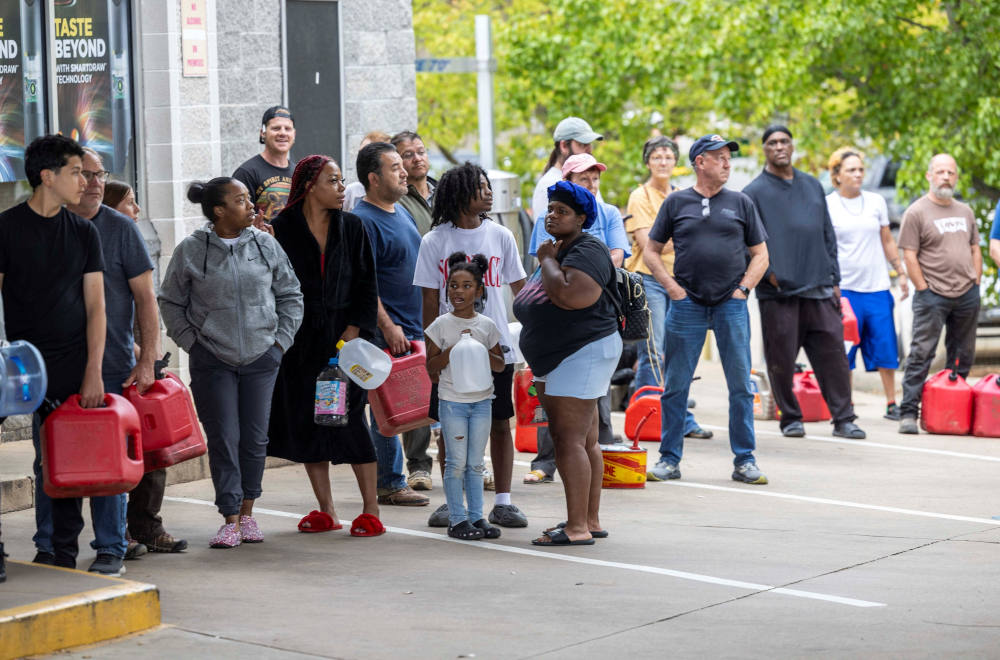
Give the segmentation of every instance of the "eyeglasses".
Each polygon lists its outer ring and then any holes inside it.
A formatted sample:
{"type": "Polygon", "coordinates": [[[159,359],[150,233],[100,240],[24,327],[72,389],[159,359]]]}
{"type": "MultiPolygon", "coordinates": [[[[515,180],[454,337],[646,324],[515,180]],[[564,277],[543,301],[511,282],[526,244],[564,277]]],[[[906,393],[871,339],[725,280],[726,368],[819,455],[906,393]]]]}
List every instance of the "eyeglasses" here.
{"type": "Polygon", "coordinates": [[[88,183],[95,179],[95,178],[102,183],[107,181],[109,178],[111,173],[103,170],[95,172],[85,170],[81,170],[81,173],[85,179],[88,183]]]}
{"type": "Polygon", "coordinates": [[[702,204],[702,217],[707,217],[710,215],[709,198],[704,198],[701,200],[702,204]]]}

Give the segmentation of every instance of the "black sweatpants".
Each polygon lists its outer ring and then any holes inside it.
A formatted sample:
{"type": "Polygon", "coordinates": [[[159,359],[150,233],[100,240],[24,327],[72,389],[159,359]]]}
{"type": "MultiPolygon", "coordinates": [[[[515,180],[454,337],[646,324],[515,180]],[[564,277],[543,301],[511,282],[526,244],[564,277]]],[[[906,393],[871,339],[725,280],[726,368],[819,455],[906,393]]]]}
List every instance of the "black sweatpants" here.
{"type": "Polygon", "coordinates": [[[794,421],[801,421],[802,413],[793,391],[795,361],[801,347],[805,350],[834,423],[853,421],[856,417],[853,410],[850,373],[843,341],[843,325],[839,303],[835,297],[820,299],[791,297],[759,301],[764,349],[770,382],[777,406],[781,411],[780,425],[782,429],[794,421]]]}

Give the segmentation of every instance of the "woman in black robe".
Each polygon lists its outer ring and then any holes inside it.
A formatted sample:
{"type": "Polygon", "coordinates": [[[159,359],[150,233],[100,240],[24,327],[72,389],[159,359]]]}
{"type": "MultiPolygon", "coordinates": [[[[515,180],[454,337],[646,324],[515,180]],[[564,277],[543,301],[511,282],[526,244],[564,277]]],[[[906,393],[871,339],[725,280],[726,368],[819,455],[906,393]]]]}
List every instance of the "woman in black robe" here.
{"type": "Polygon", "coordinates": [[[306,311],[292,347],[284,356],[274,390],[270,420],[268,454],[303,463],[319,506],[299,522],[299,529],[308,533],[341,528],[334,508],[328,465],[351,463],[363,498],[363,512],[351,525],[352,536],[375,536],[383,532],[376,496],[377,461],[364,413],[366,392],[352,382],[348,386],[348,425],[341,427],[324,426],[314,423],[314,400],[317,375],[336,354],[337,341],[372,337],[377,323],[377,289],[372,251],[360,218],[341,211],[345,188],[340,168],[330,157],[314,155],[300,161],[294,171],[287,206],[273,222],[274,235],[287,254],[301,285],[306,311]]]}

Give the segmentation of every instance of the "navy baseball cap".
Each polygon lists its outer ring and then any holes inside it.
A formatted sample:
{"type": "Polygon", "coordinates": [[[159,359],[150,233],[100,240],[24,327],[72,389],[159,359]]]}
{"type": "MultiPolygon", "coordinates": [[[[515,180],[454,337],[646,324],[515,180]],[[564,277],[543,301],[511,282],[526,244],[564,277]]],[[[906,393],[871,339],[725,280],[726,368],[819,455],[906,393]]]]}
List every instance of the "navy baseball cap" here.
{"type": "Polygon", "coordinates": [[[728,147],[731,152],[737,152],[739,149],[739,144],[735,141],[729,141],[717,134],[710,134],[700,138],[693,143],[689,150],[689,161],[693,165],[696,157],[701,154],[707,151],[712,151],[728,147]]]}
{"type": "Polygon", "coordinates": [[[590,191],[578,185],[562,179],[547,189],[549,201],[558,201],[566,204],[577,213],[585,216],[585,220],[582,226],[583,229],[587,229],[593,225],[597,218],[597,206],[596,199],[590,191]]]}

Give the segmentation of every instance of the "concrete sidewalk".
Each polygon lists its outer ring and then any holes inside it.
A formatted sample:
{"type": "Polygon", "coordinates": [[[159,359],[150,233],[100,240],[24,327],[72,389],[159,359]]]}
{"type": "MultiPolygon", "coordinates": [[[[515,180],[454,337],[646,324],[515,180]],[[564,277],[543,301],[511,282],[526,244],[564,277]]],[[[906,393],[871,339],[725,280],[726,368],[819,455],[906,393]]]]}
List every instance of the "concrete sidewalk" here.
{"type": "MultiPolygon", "coordinates": [[[[895,423],[882,420],[883,396],[857,391],[855,401],[867,441],[832,439],[829,423],[808,424],[806,439],[783,439],[775,422],[758,422],[758,461],[772,484],[750,487],[731,480],[732,458],[726,439],[727,408],[724,382],[717,366],[703,363],[692,389],[698,421],[716,432],[714,440],[687,440],[681,481],[649,484],[642,490],[604,490],[601,520],[611,537],[584,548],[535,548],[529,542],[543,528],[566,518],[560,484],[527,486],[519,482],[530,456],[518,454],[512,499],[530,517],[528,529],[505,530],[499,541],[460,543],[425,525],[430,512],[445,500],[437,474],[430,508],[382,507],[389,534],[375,539],[354,539],[344,530],[320,534],[298,534],[295,523],[316,505],[301,466],[267,470],[257,514],[267,541],[230,550],[209,550],[207,542],[220,523],[209,480],[170,486],[163,514],[169,531],[192,542],[187,554],[149,555],[128,563],[127,577],[159,587],[164,628],[58,656],[73,658],[194,657],[483,658],[658,657],[857,657],[1000,656],[1000,574],[997,470],[1000,466],[1000,439],[896,434],[895,423]]],[[[31,559],[32,511],[4,515],[4,539],[14,559],[31,559]]],[[[339,517],[347,522],[360,512],[360,498],[349,466],[332,470],[339,517]]],[[[657,457],[656,443],[647,443],[650,465],[657,457]]]]}

